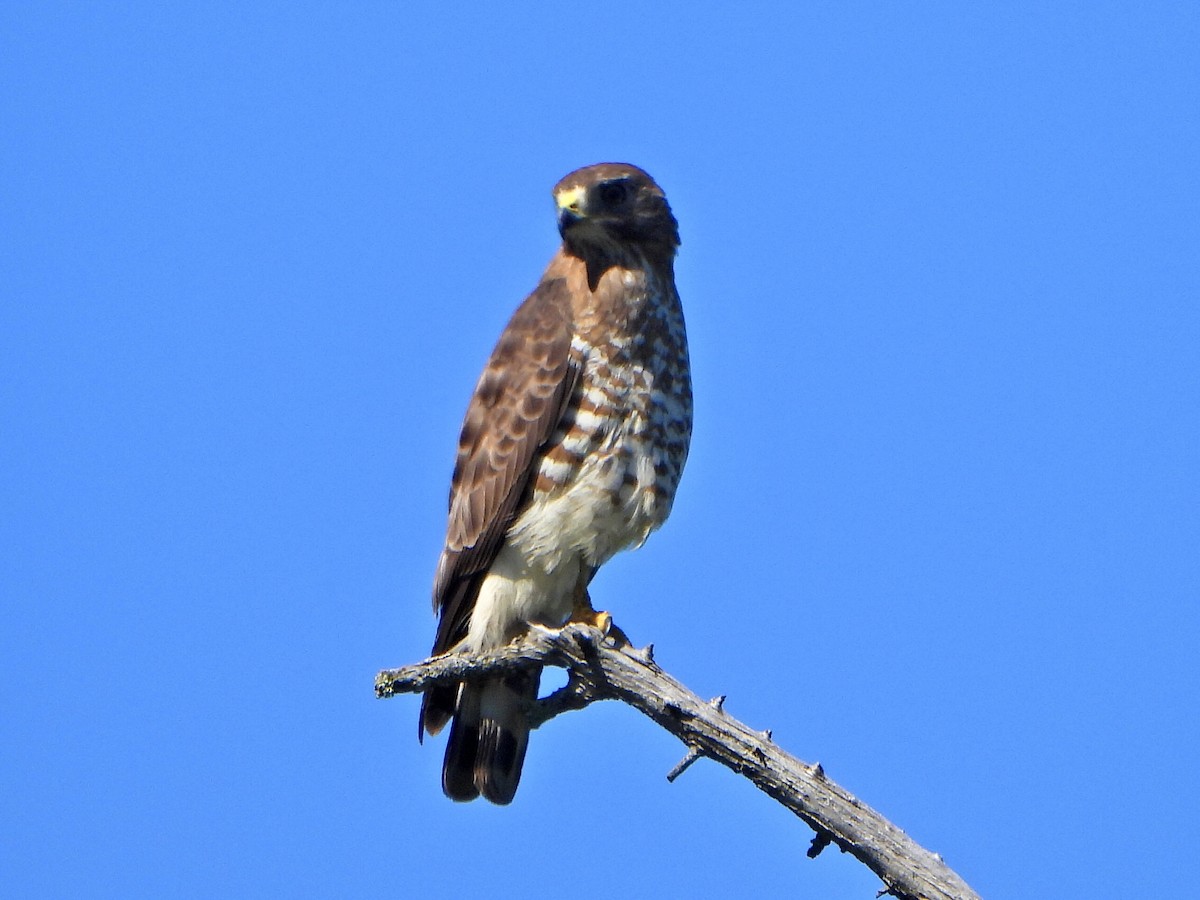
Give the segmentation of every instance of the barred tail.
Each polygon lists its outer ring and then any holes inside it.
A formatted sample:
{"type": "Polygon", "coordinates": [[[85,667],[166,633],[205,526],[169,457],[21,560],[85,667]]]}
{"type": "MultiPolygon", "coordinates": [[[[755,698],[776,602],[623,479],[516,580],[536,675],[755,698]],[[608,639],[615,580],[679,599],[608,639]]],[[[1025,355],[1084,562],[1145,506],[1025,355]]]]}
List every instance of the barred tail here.
{"type": "Polygon", "coordinates": [[[541,672],[540,668],[523,671],[496,680],[464,685],[459,695],[449,736],[443,768],[443,792],[454,801],[471,801],[481,794],[492,803],[504,805],[512,801],[518,786],[529,737],[526,705],[537,698],[541,672]]]}

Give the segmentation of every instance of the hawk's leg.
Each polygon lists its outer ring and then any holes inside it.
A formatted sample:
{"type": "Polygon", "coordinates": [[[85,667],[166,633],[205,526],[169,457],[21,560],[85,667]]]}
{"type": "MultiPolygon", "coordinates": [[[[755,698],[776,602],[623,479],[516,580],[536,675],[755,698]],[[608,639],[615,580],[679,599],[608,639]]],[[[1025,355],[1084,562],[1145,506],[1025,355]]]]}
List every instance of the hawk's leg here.
{"type": "Polygon", "coordinates": [[[582,623],[599,629],[607,636],[612,638],[618,646],[630,645],[630,641],[621,628],[614,623],[611,614],[606,611],[597,611],[592,607],[587,587],[592,573],[586,571],[576,587],[573,599],[573,603],[568,623],[582,623]]]}

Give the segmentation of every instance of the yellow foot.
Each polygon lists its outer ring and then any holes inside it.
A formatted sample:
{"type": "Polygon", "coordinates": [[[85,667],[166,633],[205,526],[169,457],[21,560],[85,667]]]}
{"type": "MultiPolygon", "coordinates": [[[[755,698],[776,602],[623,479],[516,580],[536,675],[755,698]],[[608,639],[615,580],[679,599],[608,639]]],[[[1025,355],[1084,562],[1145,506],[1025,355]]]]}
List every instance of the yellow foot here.
{"type": "Polygon", "coordinates": [[[577,592],[568,623],[584,624],[597,628],[606,636],[612,638],[618,646],[630,644],[628,638],[621,628],[614,623],[611,614],[606,611],[597,611],[592,607],[586,587],[577,592]]]}

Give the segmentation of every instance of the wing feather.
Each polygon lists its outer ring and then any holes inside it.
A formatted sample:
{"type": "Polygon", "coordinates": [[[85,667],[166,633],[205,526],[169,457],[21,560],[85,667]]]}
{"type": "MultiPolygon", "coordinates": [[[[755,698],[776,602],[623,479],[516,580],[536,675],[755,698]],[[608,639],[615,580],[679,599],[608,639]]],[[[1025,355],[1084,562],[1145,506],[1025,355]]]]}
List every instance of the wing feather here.
{"type": "Polygon", "coordinates": [[[581,369],[572,352],[573,327],[569,294],[565,281],[554,279],[542,282],[514,314],[500,338],[480,378],[467,411],[459,441],[457,460],[451,483],[447,536],[435,577],[434,607],[442,613],[433,652],[444,652],[464,636],[481,580],[498,553],[502,538],[521,511],[541,453],[563,417],[577,386],[581,369]]]}

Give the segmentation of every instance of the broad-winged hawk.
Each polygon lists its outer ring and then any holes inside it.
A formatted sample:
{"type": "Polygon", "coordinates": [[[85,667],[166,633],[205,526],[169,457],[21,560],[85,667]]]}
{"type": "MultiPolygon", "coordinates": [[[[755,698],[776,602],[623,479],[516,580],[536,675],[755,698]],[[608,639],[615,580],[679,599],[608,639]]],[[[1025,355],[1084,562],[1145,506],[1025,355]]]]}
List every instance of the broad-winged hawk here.
{"type": "MultiPolygon", "coordinates": [[[[460,647],[477,652],[500,647],[535,623],[556,627],[589,611],[587,585],[599,567],[621,549],[639,546],[668,516],[688,452],[692,422],[692,394],[683,315],[672,269],[679,242],[677,224],[661,189],[644,171],[627,164],[600,164],[573,171],[554,187],[562,243],[532,294],[520,305],[502,334],[477,384],[463,424],[451,486],[447,535],[435,578],[434,605],[440,616],[433,652],[460,647]]],[[[443,769],[443,790],[451,799],[465,801],[482,795],[496,804],[510,803],[518,785],[530,733],[523,705],[537,696],[540,670],[484,682],[429,689],[423,700],[418,732],[437,733],[453,718],[443,769]]]]}

